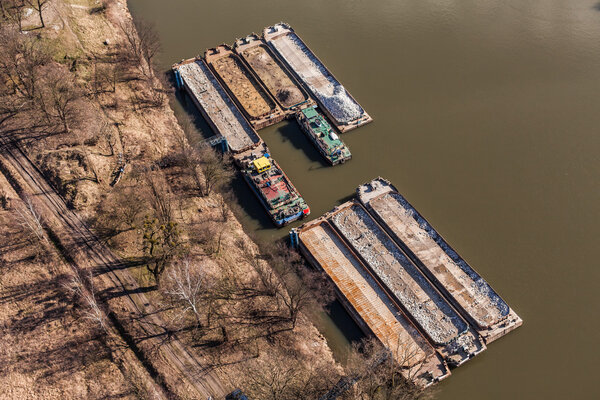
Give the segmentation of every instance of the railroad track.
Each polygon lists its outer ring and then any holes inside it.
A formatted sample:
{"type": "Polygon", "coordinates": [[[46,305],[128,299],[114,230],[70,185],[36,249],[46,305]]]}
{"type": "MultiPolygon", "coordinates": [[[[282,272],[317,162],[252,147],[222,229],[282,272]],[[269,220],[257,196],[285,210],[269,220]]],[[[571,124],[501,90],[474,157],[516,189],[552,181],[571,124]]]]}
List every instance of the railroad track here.
{"type": "MultiPolygon", "coordinates": [[[[165,360],[173,369],[172,373],[186,380],[198,393],[198,398],[223,398],[227,392],[214,372],[208,371],[198,356],[192,352],[177,338],[176,334],[167,330],[164,323],[143,293],[135,292],[140,287],[127,269],[117,268],[124,264],[108,247],[104,245],[77,214],[68,208],[64,200],[51,186],[40,171],[17,144],[1,139],[0,144],[0,153],[4,159],[21,177],[28,187],[21,189],[36,195],[37,200],[43,204],[45,210],[37,210],[41,215],[45,215],[44,211],[51,214],[54,220],[58,221],[62,232],[53,232],[59,239],[65,250],[77,264],[84,262],[105,271],[104,275],[109,279],[114,288],[121,289],[124,293],[121,297],[126,308],[137,321],[137,326],[143,333],[143,340],[152,344],[153,348],[159,349],[165,360]]],[[[149,371],[152,376],[155,371],[149,371]]]]}

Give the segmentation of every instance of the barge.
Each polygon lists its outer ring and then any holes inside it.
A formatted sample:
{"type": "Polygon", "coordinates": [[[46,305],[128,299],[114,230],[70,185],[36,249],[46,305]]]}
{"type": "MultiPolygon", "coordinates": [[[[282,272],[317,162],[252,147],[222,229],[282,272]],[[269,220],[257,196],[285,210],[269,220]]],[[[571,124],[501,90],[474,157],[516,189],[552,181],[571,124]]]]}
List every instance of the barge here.
{"type": "Polygon", "coordinates": [[[372,119],[366,112],[300,38],[288,24],[280,23],[264,29],[263,36],[265,41],[287,65],[295,74],[313,96],[321,108],[327,115],[338,130],[342,133],[356,128],[372,121],[372,119]]]}
{"type": "Polygon", "coordinates": [[[450,375],[450,371],[441,357],[404,314],[387,295],[383,288],[325,218],[320,218],[303,225],[297,230],[300,251],[315,268],[324,271],[333,283],[340,301],[366,334],[372,334],[388,348],[400,366],[405,377],[421,386],[427,386],[450,375]]]}
{"type": "Polygon", "coordinates": [[[328,215],[328,219],[340,234],[384,287],[391,298],[410,315],[414,322],[451,366],[459,366],[486,348],[479,336],[446,300],[434,286],[402,251],[368,213],[355,199],[339,206],[328,215]]]}
{"type": "Polygon", "coordinates": [[[223,86],[230,94],[236,103],[243,112],[255,129],[260,129],[279,122],[285,118],[285,114],[262,86],[261,84],[240,58],[228,45],[221,45],[215,48],[208,49],[205,54],[206,63],[210,66],[215,74],[219,79],[223,86]]]}
{"type": "Polygon", "coordinates": [[[276,162],[270,157],[270,153],[259,154],[253,153],[237,161],[241,168],[242,175],[265,209],[274,223],[280,227],[304,217],[310,214],[310,209],[305,201],[286,175],[276,162]]]}
{"type": "Polygon", "coordinates": [[[275,56],[267,44],[257,34],[252,34],[243,38],[236,40],[233,49],[246,63],[262,83],[272,97],[284,111],[290,112],[299,107],[306,104],[313,103],[306,92],[295,79],[280,60],[275,56]]]}
{"type": "Polygon", "coordinates": [[[348,148],[334,131],[324,117],[317,111],[315,107],[308,107],[295,112],[296,119],[302,129],[317,148],[323,157],[332,165],[343,163],[351,159],[351,154],[348,148]]]}
{"type": "Polygon", "coordinates": [[[176,78],[182,85],[215,133],[226,138],[229,149],[234,153],[240,153],[257,147],[263,142],[254,129],[244,117],[223,89],[214,75],[202,59],[189,59],[173,66],[176,78]]]}
{"type": "Polygon", "coordinates": [[[492,288],[446,241],[416,209],[404,198],[390,182],[382,178],[378,178],[357,188],[358,198],[380,223],[394,240],[457,309],[475,328],[487,344],[521,325],[523,321],[492,288]]]}

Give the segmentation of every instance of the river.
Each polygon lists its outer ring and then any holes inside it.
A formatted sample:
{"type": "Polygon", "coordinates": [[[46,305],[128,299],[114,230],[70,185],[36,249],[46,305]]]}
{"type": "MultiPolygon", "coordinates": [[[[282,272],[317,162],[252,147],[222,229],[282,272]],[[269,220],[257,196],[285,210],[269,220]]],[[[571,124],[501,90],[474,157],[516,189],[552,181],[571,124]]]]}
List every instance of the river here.
{"type": "MultiPolygon", "coordinates": [[[[437,399],[600,399],[599,385],[593,378],[598,367],[600,261],[595,251],[600,244],[600,4],[593,0],[437,0],[303,0],[207,1],[197,0],[129,0],[133,15],[156,23],[163,45],[160,64],[166,70],[175,62],[203,53],[205,49],[237,38],[282,20],[290,24],[373,118],[374,122],[342,136],[354,158],[344,165],[328,168],[293,121],[259,131],[272,153],[310,205],[314,218],[351,196],[356,186],[379,175],[389,178],[409,200],[481,274],[524,319],[524,326],[489,346],[488,350],[458,369],[438,387],[437,399]]],[[[288,229],[275,230],[249,190],[237,183],[236,192],[243,211],[245,228],[264,240],[285,235],[288,229]]],[[[331,321],[321,324],[338,355],[347,342],[331,321]]],[[[338,327],[351,327],[351,323],[341,321],[338,327]]],[[[181,104],[175,104],[176,111],[183,112],[181,104]]]]}

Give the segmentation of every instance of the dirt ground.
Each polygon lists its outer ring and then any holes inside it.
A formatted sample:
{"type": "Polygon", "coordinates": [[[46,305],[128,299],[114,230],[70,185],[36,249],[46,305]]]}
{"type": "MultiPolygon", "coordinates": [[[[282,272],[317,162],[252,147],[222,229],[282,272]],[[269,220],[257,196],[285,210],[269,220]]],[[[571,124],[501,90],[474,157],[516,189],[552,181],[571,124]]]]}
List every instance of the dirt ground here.
{"type": "MultiPolygon", "coordinates": [[[[62,295],[61,278],[71,270],[56,255],[54,263],[43,262],[32,256],[21,228],[10,211],[0,211],[0,229],[11,234],[0,237],[0,324],[3,340],[0,346],[0,398],[149,398],[147,372],[124,344],[98,334],[94,326],[77,312],[75,305],[62,295]]],[[[79,213],[93,223],[100,203],[105,202],[136,179],[130,178],[128,166],[120,184],[112,189],[109,184],[121,162],[150,165],[178,148],[184,135],[167,101],[159,107],[142,107],[131,101],[137,92],[149,90],[143,81],[118,82],[115,92],[100,93],[95,97],[97,112],[105,116],[106,126],[89,140],[74,142],[63,136],[32,140],[23,144],[30,156],[79,213]]],[[[105,9],[95,12],[98,2],[91,0],[52,0],[48,7],[44,34],[57,59],[78,60],[76,74],[84,84],[94,72],[89,57],[110,51],[121,38],[118,23],[131,18],[125,0],[107,1],[105,9]]],[[[182,332],[180,340],[212,360],[220,377],[232,386],[241,384],[240,376],[258,366],[268,369],[279,361],[273,356],[285,349],[302,364],[309,365],[317,360],[330,370],[339,370],[323,337],[305,316],[301,315],[294,331],[276,338],[262,338],[252,350],[244,347],[215,351],[197,347],[192,332],[182,332]]],[[[178,197],[178,220],[189,225],[207,220],[218,220],[222,202],[218,195],[201,198],[179,188],[179,175],[175,169],[166,171],[173,191],[178,197]]],[[[233,265],[239,275],[252,273],[252,266],[242,260],[245,249],[259,250],[232,215],[223,228],[222,250],[214,258],[215,268],[233,265]]],[[[171,321],[173,311],[153,284],[145,268],[132,262],[129,269],[165,321],[171,321]]],[[[131,261],[140,255],[139,235],[129,230],[110,242],[119,256],[131,261]]],[[[114,312],[119,313],[119,299],[110,301],[114,312]]],[[[202,253],[204,249],[192,247],[191,252],[202,253]]],[[[6,181],[0,180],[0,186],[6,187],[6,181]]]]}
{"type": "Polygon", "coordinates": [[[101,399],[111,398],[130,399],[138,398],[138,389],[121,369],[119,358],[124,359],[108,347],[98,328],[82,317],[75,304],[62,287],[72,272],[54,252],[39,254],[37,243],[28,230],[23,227],[17,211],[24,206],[1,173],[0,188],[11,200],[11,209],[0,209],[0,225],[2,232],[0,238],[0,337],[0,399],[61,399],[74,398],[101,399]]]}

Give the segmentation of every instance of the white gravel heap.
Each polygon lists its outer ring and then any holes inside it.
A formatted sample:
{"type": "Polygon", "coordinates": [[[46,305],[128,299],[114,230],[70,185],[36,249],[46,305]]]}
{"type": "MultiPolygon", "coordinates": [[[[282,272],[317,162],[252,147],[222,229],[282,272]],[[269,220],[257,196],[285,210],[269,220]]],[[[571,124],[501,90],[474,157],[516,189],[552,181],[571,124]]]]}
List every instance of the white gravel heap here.
{"type": "Polygon", "coordinates": [[[467,325],[388,237],[366,212],[360,207],[355,205],[335,214],[330,220],[368,264],[428,335],[433,340],[438,344],[447,344],[454,340],[468,329],[467,325]]]}
{"type": "Polygon", "coordinates": [[[329,112],[338,124],[348,124],[363,117],[364,111],[358,103],[352,99],[346,90],[331,74],[326,68],[317,58],[304,44],[295,33],[291,32],[290,33],[277,37],[270,42],[280,54],[311,90],[329,112]]]}

